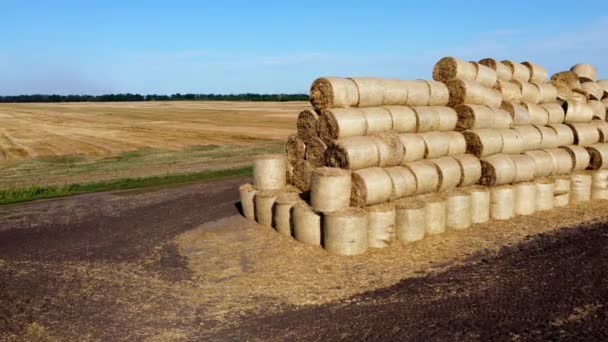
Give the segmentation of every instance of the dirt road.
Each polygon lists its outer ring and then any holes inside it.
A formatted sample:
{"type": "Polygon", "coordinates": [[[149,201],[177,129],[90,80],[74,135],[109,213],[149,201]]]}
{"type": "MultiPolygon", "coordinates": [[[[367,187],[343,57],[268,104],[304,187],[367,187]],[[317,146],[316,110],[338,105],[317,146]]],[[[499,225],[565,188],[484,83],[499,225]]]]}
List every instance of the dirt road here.
{"type": "MultiPolygon", "coordinates": [[[[237,188],[244,180],[230,180],[207,184],[194,184],[172,188],[111,193],[98,193],[51,201],[44,201],[0,208],[0,339],[161,340],[437,340],[606,340],[608,336],[608,227],[600,222],[527,237],[525,242],[493,251],[480,251],[459,262],[420,272],[381,253],[372,254],[384,267],[373,266],[371,275],[381,279],[384,272],[405,278],[393,286],[379,288],[372,283],[369,291],[317,304],[297,305],[271,297],[276,289],[267,284],[278,283],[284,290],[312,297],[300,285],[338,293],[348,286],[344,280],[371,270],[359,260],[326,259],[322,250],[308,249],[286,239],[273,246],[267,242],[281,239],[236,216],[237,188]],[[303,264],[337,264],[326,273],[321,268],[305,276],[325,278],[334,273],[346,272],[340,283],[327,287],[322,283],[309,283],[280,270],[271,277],[264,258],[290,263],[290,253],[303,264]],[[199,246],[184,252],[177,243],[183,234],[191,234],[197,229],[203,230],[189,246],[199,246]],[[236,296],[236,288],[244,288],[246,292],[236,296]],[[247,251],[241,245],[258,245],[247,251]],[[201,225],[215,220],[213,227],[201,225]],[[283,248],[284,256],[273,248],[283,248]],[[227,250],[233,254],[216,253],[227,250]],[[413,272],[419,276],[405,276],[413,272]]],[[[465,235],[454,234],[442,238],[450,243],[471,240],[465,235]]],[[[605,207],[599,206],[593,212],[605,212],[605,207]]],[[[579,216],[591,211],[581,207],[579,216]]],[[[497,240],[508,241],[505,234],[497,240]]],[[[300,265],[290,264],[299,271],[300,265]]]]}

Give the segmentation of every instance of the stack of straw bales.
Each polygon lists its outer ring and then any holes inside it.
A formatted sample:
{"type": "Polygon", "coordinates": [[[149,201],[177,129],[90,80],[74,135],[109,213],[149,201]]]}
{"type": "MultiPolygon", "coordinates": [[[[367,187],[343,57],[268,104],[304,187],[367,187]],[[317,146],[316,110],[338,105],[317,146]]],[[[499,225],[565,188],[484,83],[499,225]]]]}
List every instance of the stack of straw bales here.
{"type": "Polygon", "coordinates": [[[267,155],[254,160],[254,184],[243,185],[240,190],[244,215],[306,244],[321,246],[331,253],[342,255],[359,255],[370,248],[384,248],[396,242],[408,243],[452,229],[461,230],[492,219],[503,220],[587,200],[608,198],[608,126],[606,120],[608,81],[596,81],[596,69],[587,64],[578,64],[569,71],[549,76],[545,68],[533,62],[498,61],[490,58],[469,62],[447,56],[436,63],[432,80],[406,80],[360,77],[349,78],[325,77],[313,81],[310,95],[313,108],[299,113],[296,133],[288,138],[285,155],[267,155]]]}

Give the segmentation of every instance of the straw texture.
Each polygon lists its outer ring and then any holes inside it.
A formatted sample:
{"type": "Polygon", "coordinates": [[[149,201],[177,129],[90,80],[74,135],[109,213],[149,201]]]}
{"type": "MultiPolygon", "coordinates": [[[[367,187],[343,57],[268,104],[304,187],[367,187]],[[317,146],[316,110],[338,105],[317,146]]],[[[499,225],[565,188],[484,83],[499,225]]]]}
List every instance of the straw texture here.
{"type": "Polygon", "coordinates": [[[586,147],[590,157],[589,167],[593,170],[608,169],[608,144],[604,143],[600,144],[594,144],[586,147]]]}
{"type": "Polygon", "coordinates": [[[480,184],[488,186],[493,186],[511,183],[517,178],[517,167],[513,160],[509,155],[503,154],[496,154],[481,159],[482,175],[480,180],[480,184]]]}
{"type": "Polygon", "coordinates": [[[471,195],[471,216],[473,224],[479,223],[483,223],[489,221],[490,217],[490,192],[489,188],[480,186],[474,186],[465,190],[471,195]]]}
{"type": "Polygon", "coordinates": [[[414,175],[416,179],[416,194],[424,194],[436,191],[439,186],[439,175],[437,170],[435,166],[431,163],[425,160],[407,163],[405,165],[414,175]]]}
{"type": "Polygon", "coordinates": [[[418,201],[407,201],[409,202],[401,203],[396,205],[396,216],[395,221],[396,239],[403,242],[411,242],[423,239],[425,234],[425,203],[418,201]]]}
{"type": "Polygon", "coordinates": [[[439,185],[438,190],[443,191],[456,188],[460,183],[462,179],[462,172],[460,164],[455,158],[451,157],[444,157],[440,158],[429,160],[437,169],[439,176],[439,185]]]}
{"type": "Polygon", "coordinates": [[[591,198],[591,193],[592,175],[587,172],[580,172],[572,174],[571,178],[571,182],[570,203],[577,204],[575,203],[588,202],[591,198]]]}
{"type": "Polygon", "coordinates": [[[357,136],[355,137],[350,137],[338,140],[328,146],[326,153],[326,163],[328,166],[354,170],[370,167],[379,166],[379,151],[373,137],[365,136],[357,136]]]}
{"type": "Polygon", "coordinates": [[[471,196],[468,192],[460,191],[455,191],[447,194],[446,205],[446,224],[447,228],[452,229],[460,230],[469,228],[472,224],[472,211],[471,196]]]}
{"type": "Polygon", "coordinates": [[[526,107],[519,103],[511,102],[502,102],[501,108],[507,111],[511,116],[513,120],[513,126],[521,126],[530,125],[531,123],[530,119],[530,115],[526,107]]]}
{"type": "Polygon", "coordinates": [[[531,62],[527,61],[522,63],[522,65],[526,66],[529,70],[530,74],[530,82],[535,82],[539,83],[546,82],[548,78],[548,73],[546,69],[542,66],[538,64],[531,62]]]}
{"type": "Polygon", "coordinates": [[[287,167],[287,157],[283,154],[264,154],[256,157],[253,162],[253,175],[255,188],[259,190],[277,190],[286,187],[287,167]]]}
{"type": "Polygon", "coordinates": [[[533,158],[528,155],[524,154],[517,154],[509,156],[515,165],[516,175],[512,182],[525,182],[530,181],[534,179],[535,175],[536,164],[533,158]]]}
{"type": "Polygon", "coordinates": [[[394,200],[415,194],[416,190],[416,178],[410,169],[400,166],[395,167],[391,167],[385,169],[391,179],[392,183],[392,192],[390,200],[394,200]]]}
{"type": "Polygon", "coordinates": [[[335,140],[347,137],[365,135],[367,131],[367,124],[364,113],[363,111],[357,108],[334,108],[323,110],[318,121],[318,133],[320,138],[327,144],[335,140]]]}
{"type": "Polygon", "coordinates": [[[360,209],[350,208],[344,210],[328,213],[323,216],[323,240],[324,248],[329,252],[333,254],[347,256],[362,254],[368,249],[368,228],[367,211],[360,209]]]}
{"type": "Polygon", "coordinates": [[[340,210],[349,207],[351,192],[351,172],[337,168],[322,167],[313,170],[310,185],[310,204],[313,210],[317,211],[326,212],[340,210]]]}
{"type": "Polygon", "coordinates": [[[467,153],[472,154],[478,157],[483,157],[502,152],[503,144],[502,136],[492,129],[478,129],[476,130],[463,131],[463,134],[467,144],[467,153]]]}
{"type": "Polygon", "coordinates": [[[511,186],[502,186],[498,187],[491,188],[490,212],[491,219],[500,220],[507,220],[513,218],[515,215],[515,189],[511,186]]]}
{"type": "Polygon", "coordinates": [[[403,106],[386,106],[385,108],[388,110],[392,118],[392,124],[393,130],[399,133],[408,133],[415,132],[417,128],[417,119],[415,111],[411,107],[403,106]]]}
{"type": "Polygon", "coordinates": [[[535,212],[536,200],[536,195],[537,191],[535,183],[531,182],[522,182],[516,184],[513,186],[515,193],[515,207],[514,209],[515,215],[530,215],[535,212]]]}
{"type": "Polygon", "coordinates": [[[454,155],[453,158],[459,163],[462,176],[459,184],[457,185],[462,187],[472,185],[477,183],[481,177],[481,163],[479,159],[473,155],[469,154],[461,154],[459,155],[454,155]]]}
{"type": "Polygon", "coordinates": [[[511,69],[506,65],[494,59],[490,58],[486,58],[481,60],[478,62],[491,68],[496,71],[498,79],[508,81],[512,80],[512,76],[513,74],[511,69]]]}
{"type": "Polygon", "coordinates": [[[554,180],[546,178],[542,178],[535,181],[536,191],[536,211],[542,211],[552,209],[554,206],[554,199],[555,187],[556,183],[554,180]]]}
{"type": "Polygon", "coordinates": [[[247,183],[240,186],[239,189],[240,201],[243,214],[247,219],[254,220],[255,218],[254,199],[256,192],[255,187],[251,184],[247,183]]]}
{"type": "Polygon", "coordinates": [[[273,223],[272,225],[278,233],[287,236],[292,236],[294,231],[294,220],[292,216],[292,210],[293,206],[303,201],[302,200],[298,193],[288,192],[278,196],[275,202],[273,210],[273,223]]]}
{"type": "Polygon", "coordinates": [[[533,151],[528,151],[523,154],[530,156],[534,160],[535,168],[534,173],[535,177],[545,177],[554,174],[553,166],[554,162],[552,156],[547,151],[541,150],[531,150],[533,151]]]}
{"type": "Polygon", "coordinates": [[[444,233],[446,230],[446,218],[447,214],[446,201],[444,197],[438,196],[436,195],[425,198],[425,230],[426,234],[430,235],[434,235],[444,233]]]}
{"type": "Polygon", "coordinates": [[[296,125],[297,127],[298,134],[307,144],[312,138],[318,137],[317,124],[319,115],[313,110],[307,109],[299,113],[296,125]]]}
{"type": "Polygon", "coordinates": [[[325,166],[325,154],[327,149],[327,145],[318,137],[314,137],[307,141],[309,142],[306,144],[305,159],[308,160],[313,167],[320,167],[325,166]]]}
{"type": "Polygon", "coordinates": [[[366,208],[368,219],[368,244],[369,248],[385,248],[390,246],[395,239],[395,228],[396,212],[394,207],[389,204],[383,204],[366,208]]]}
{"type": "Polygon", "coordinates": [[[321,246],[321,215],[312,210],[305,202],[301,202],[294,205],[292,212],[294,224],[294,239],[302,243],[314,246],[321,246]]]}
{"type": "Polygon", "coordinates": [[[581,146],[573,145],[561,147],[566,150],[572,159],[573,165],[572,171],[581,171],[587,169],[590,163],[590,155],[586,148],[581,146]]]}
{"type": "Polygon", "coordinates": [[[527,82],[530,80],[530,70],[524,65],[520,63],[514,62],[509,60],[505,60],[501,62],[508,67],[509,67],[512,73],[512,78],[514,81],[527,82]]]}
{"type": "Polygon", "coordinates": [[[426,151],[426,145],[424,139],[418,134],[411,134],[408,133],[404,134],[398,134],[399,139],[404,147],[404,152],[405,152],[403,160],[404,163],[409,162],[416,161],[424,158],[426,151]]]}
{"type": "Polygon", "coordinates": [[[584,78],[588,79],[592,81],[596,81],[597,79],[597,71],[596,67],[591,64],[585,63],[578,63],[580,64],[575,64],[571,69],[571,71],[577,74],[579,78],[584,78]]]}
{"type": "Polygon", "coordinates": [[[474,81],[465,81],[458,79],[452,79],[446,83],[450,94],[450,100],[448,105],[452,107],[459,104],[475,104],[484,105],[493,108],[499,108],[503,99],[500,94],[496,89],[484,87],[484,86],[474,81]]]}
{"type": "Polygon", "coordinates": [[[373,167],[354,171],[352,174],[352,181],[351,194],[350,198],[352,207],[362,207],[368,205],[380,204],[389,200],[392,194],[393,184],[390,176],[383,168],[373,167]]]}
{"type": "Polygon", "coordinates": [[[310,95],[310,101],[314,108],[319,109],[323,109],[333,107],[346,107],[357,106],[359,101],[359,93],[356,84],[350,79],[334,77],[323,77],[315,80],[311,86],[310,95]]]}

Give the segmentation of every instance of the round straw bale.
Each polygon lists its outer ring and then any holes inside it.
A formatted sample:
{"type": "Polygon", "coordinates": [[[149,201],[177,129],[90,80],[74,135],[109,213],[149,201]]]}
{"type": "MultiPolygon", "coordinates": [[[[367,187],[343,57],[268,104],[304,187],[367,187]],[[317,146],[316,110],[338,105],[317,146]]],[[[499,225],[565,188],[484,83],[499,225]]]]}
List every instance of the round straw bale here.
{"type": "Polygon", "coordinates": [[[439,174],[436,167],[431,163],[425,160],[421,160],[423,161],[418,161],[406,163],[405,165],[414,175],[416,179],[416,190],[415,194],[423,194],[433,192],[437,190],[439,186],[439,174]]]}
{"type": "Polygon", "coordinates": [[[536,211],[540,211],[552,209],[554,206],[554,197],[556,181],[548,178],[542,178],[535,181],[536,191],[536,203],[535,207],[536,211]]]}
{"type": "Polygon", "coordinates": [[[608,199],[608,170],[599,170],[592,173],[591,199],[596,200],[604,200],[608,199]]]}
{"type": "Polygon", "coordinates": [[[572,90],[572,95],[571,100],[573,101],[577,101],[586,103],[591,97],[591,96],[587,91],[582,89],[575,88],[573,89],[572,90]]]}
{"type": "Polygon", "coordinates": [[[550,83],[554,86],[557,92],[556,99],[559,100],[555,102],[570,100],[572,98],[573,94],[571,89],[568,85],[568,84],[562,81],[551,81],[550,83]]]}
{"type": "Polygon", "coordinates": [[[563,207],[569,204],[570,193],[570,189],[571,183],[570,176],[557,176],[551,178],[555,181],[554,196],[554,207],[563,207]]]}
{"type": "Polygon", "coordinates": [[[433,69],[433,79],[437,81],[444,82],[452,79],[471,80],[475,80],[477,75],[477,69],[475,64],[453,57],[444,57],[436,63],[433,69]]]}
{"type": "Polygon", "coordinates": [[[472,206],[470,193],[463,191],[454,191],[447,194],[446,205],[446,224],[447,228],[460,230],[469,228],[472,224],[472,206]]]}
{"type": "Polygon", "coordinates": [[[395,226],[396,212],[394,206],[387,203],[371,206],[366,208],[368,219],[368,244],[370,248],[382,248],[389,247],[395,239],[395,226]]]}
{"type": "Polygon", "coordinates": [[[499,186],[491,189],[490,210],[490,215],[492,219],[499,220],[507,220],[513,218],[515,215],[515,191],[513,186],[499,186]]]}
{"type": "Polygon", "coordinates": [[[350,78],[356,85],[358,90],[359,98],[358,107],[375,107],[383,105],[384,101],[384,92],[385,86],[384,79],[371,77],[356,77],[354,78],[350,78]]]}
{"type": "Polygon", "coordinates": [[[371,107],[369,108],[360,108],[359,110],[363,112],[367,126],[365,134],[371,135],[371,134],[383,132],[392,130],[393,126],[393,120],[390,112],[386,108],[382,107],[371,107]]]}
{"type": "Polygon", "coordinates": [[[449,144],[450,140],[449,136],[445,133],[441,132],[427,132],[425,133],[419,133],[420,137],[424,140],[426,148],[425,153],[425,158],[429,159],[432,158],[436,158],[448,155],[449,151],[449,144]]]}
{"type": "Polygon", "coordinates": [[[492,129],[477,129],[475,130],[469,130],[463,132],[467,145],[467,153],[472,154],[478,157],[482,157],[502,152],[503,145],[502,136],[492,129]]]}
{"type": "Polygon", "coordinates": [[[480,179],[480,184],[488,186],[492,186],[506,184],[513,182],[517,176],[517,168],[515,163],[509,155],[503,154],[496,154],[481,159],[482,175],[480,179]]]}
{"type": "Polygon", "coordinates": [[[592,110],[594,119],[598,119],[604,121],[606,121],[606,115],[607,109],[605,105],[601,101],[597,100],[589,100],[588,103],[592,110]]]}
{"type": "Polygon", "coordinates": [[[462,104],[454,106],[454,110],[456,111],[458,120],[457,122],[456,129],[460,131],[465,130],[472,129],[493,128],[494,120],[494,111],[487,106],[479,105],[462,104]]]}
{"type": "Polygon", "coordinates": [[[591,193],[592,175],[588,172],[578,172],[572,174],[571,177],[570,203],[579,203],[589,201],[591,198],[591,193]]]}
{"type": "Polygon", "coordinates": [[[315,111],[311,109],[306,109],[299,113],[296,126],[297,125],[298,134],[307,144],[312,138],[318,137],[317,124],[319,115],[315,111]]]}
{"type": "Polygon", "coordinates": [[[446,200],[444,197],[435,195],[425,198],[425,230],[426,234],[430,235],[434,235],[444,233],[446,230],[446,217],[447,215],[446,200]]]}
{"type": "Polygon", "coordinates": [[[546,103],[539,105],[547,111],[548,115],[548,124],[560,124],[564,121],[565,115],[564,108],[560,105],[559,104],[554,102],[555,103],[546,103]]]}
{"type": "Polygon", "coordinates": [[[557,138],[557,146],[563,146],[570,145],[574,144],[574,134],[572,130],[568,125],[562,124],[550,124],[546,127],[549,127],[555,131],[557,138]]]}
{"type": "Polygon", "coordinates": [[[600,141],[599,139],[599,143],[608,142],[608,122],[599,119],[595,119],[593,120],[592,120],[591,124],[595,126],[599,132],[600,136],[600,141]]]}
{"type": "Polygon", "coordinates": [[[365,135],[367,130],[367,124],[364,112],[357,108],[333,108],[323,110],[318,120],[318,133],[320,138],[328,145],[331,141],[347,137],[365,135]]]}
{"type": "Polygon", "coordinates": [[[462,176],[460,182],[457,186],[467,186],[472,185],[477,183],[481,177],[481,164],[478,158],[471,154],[460,154],[452,156],[459,164],[462,176]]]}
{"type": "Polygon", "coordinates": [[[404,156],[404,147],[399,138],[397,134],[392,132],[383,132],[373,137],[375,143],[377,147],[379,156],[379,161],[378,166],[383,167],[387,167],[400,165],[402,163],[404,156]]]}
{"type": "Polygon", "coordinates": [[[458,116],[456,112],[453,108],[442,106],[435,106],[434,108],[439,118],[439,122],[438,131],[453,131],[456,127],[458,120],[458,116]]]}
{"type": "Polygon", "coordinates": [[[357,106],[359,102],[359,94],[357,86],[351,79],[334,77],[323,77],[315,80],[312,85],[310,92],[310,101],[314,108],[320,109],[357,106]]]}
{"type": "Polygon", "coordinates": [[[435,131],[439,130],[440,126],[440,117],[437,111],[437,107],[433,107],[425,106],[424,107],[418,106],[413,108],[416,114],[417,119],[417,123],[416,132],[426,132],[435,131]]]}
{"type": "Polygon", "coordinates": [[[495,89],[491,88],[487,88],[477,82],[471,81],[465,81],[457,79],[452,79],[446,83],[450,93],[450,99],[449,106],[452,107],[459,104],[475,104],[484,105],[493,108],[499,108],[502,102],[502,98],[499,92],[495,89]]]}
{"type": "Polygon", "coordinates": [[[405,81],[408,88],[408,97],[406,105],[413,106],[426,106],[430,105],[431,101],[431,92],[430,85],[427,81],[423,80],[409,80],[405,81]]]}
{"type": "Polygon", "coordinates": [[[513,119],[508,111],[507,111],[503,109],[495,109],[494,112],[494,120],[493,127],[497,129],[507,129],[512,127],[513,125],[513,119]]]}
{"type": "Polygon", "coordinates": [[[534,83],[539,89],[541,97],[541,102],[539,103],[554,103],[557,99],[558,95],[558,91],[557,89],[553,84],[549,83],[534,83]]]}
{"type": "Polygon", "coordinates": [[[541,148],[542,140],[542,136],[540,131],[534,126],[529,125],[527,126],[516,126],[512,129],[519,132],[524,142],[525,150],[529,151],[539,149],[541,148]]]}
{"type": "Polygon", "coordinates": [[[497,75],[497,78],[500,80],[510,81],[512,78],[512,74],[513,76],[512,70],[506,65],[494,59],[490,58],[487,58],[480,60],[479,63],[487,66],[496,71],[497,75]]]}
{"type": "Polygon", "coordinates": [[[538,64],[526,61],[521,64],[525,66],[529,69],[530,75],[530,80],[528,81],[538,83],[546,82],[548,78],[548,73],[546,69],[542,66],[538,64]]]}
{"type": "Polygon", "coordinates": [[[608,189],[604,189],[594,188],[592,186],[591,191],[591,199],[594,200],[604,200],[608,199],[608,189]]]}
{"type": "Polygon", "coordinates": [[[600,142],[600,132],[597,127],[597,126],[591,123],[573,123],[567,125],[573,130],[574,136],[574,144],[582,146],[586,146],[600,142]]]}
{"type": "Polygon", "coordinates": [[[598,80],[597,83],[604,91],[604,93],[602,97],[602,99],[608,97],[608,80],[598,80]]]}
{"type": "Polygon", "coordinates": [[[393,79],[382,79],[383,93],[383,105],[405,105],[407,102],[408,93],[408,89],[407,82],[403,80],[393,79]]]}
{"type": "Polygon", "coordinates": [[[425,142],[419,134],[404,133],[406,134],[398,134],[399,139],[404,147],[405,154],[404,155],[403,162],[409,162],[419,160],[424,158],[426,150],[426,146],[425,142]]]}
{"type": "Polygon", "coordinates": [[[326,153],[326,163],[328,166],[354,170],[368,167],[379,166],[379,152],[377,146],[373,137],[365,136],[357,136],[355,137],[350,137],[338,140],[328,146],[326,153]]]}
{"type": "Polygon", "coordinates": [[[415,132],[417,128],[417,119],[415,111],[411,107],[403,106],[387,106],[385,107],[391,115],[392,119],[392,124],[393,130],[399,133],[406,133],[415,132]]]}
{"type": "Polygon", "coordinates": [[[400,203],[396,205],[396,214],[395,223],[396,239],[405,242],[411,242],[423,239],[425,234],[425,203],[418,201],[408,201],[404,203],[400,203]]]}
{"type": "Polygon", "coordinates": [[[601,101],[607,109],[607,113],[608,111],[608,97],[605,98],[601,100],[601,101]]]}
{"type": "Polygon", "coordinates": [[[446,106],[449,101],[449,91],[447,87],[444,83],[436,81],[430,80],[424,80],[428,85],[430,90],[430,94],[429,105],[432,106],[446,106]]]}
{"type": "Polygon", "coordinates": [[[593,109],[586,103],[578,101],[566,101],[562,106],[564,109],[565,114],[564,123],[582,123],[591,121],[593,118],[593,109]]]}
{"type": "Polygon", "coordinates": [[[262,191],[257,191],[254,198],[255,216],[256,221],[260,224],[264,226],[271,227],[273,222],[273,209],[276,199],[279,195],[284,192],[281,190],[266,190],[262,191]]]}
{"type": "Polygon", "coordinates": [[[310,191],[310,182],[313,170],[313,168],[309,161],[305,160],[297,160],[294,165],[293,177],[292,181],[293,185],[302,191],[310,191]]]}
{"type": "Polygon", "coordinates": [[[536,164],[534,159],[528,155],[524,154],[515,154],[509,156],[513,161],[515,165],[516,170],[516,174],[515,178],[512,182],[523,182],[530,181],[534,179],[535,175],[536,164]]]}
{"type": "Polygon", "coordinates": [[[474,80],[480,84],[487,87],[495,87],[497,80],[497,75],[495,70],[482,64],[475,62],[471,62],[475,67],[476,71],[476,75],[474,80]]]}
{"type": "Polygon", "coordinates": [[[547,110],[539,105],[531,103],[523,103],[523,105],[529,113],[530,121],[530,125],[544,125],[548,124],[549,120],[549,114],[547,110]]]}
{"type": "Polygon", "coordinates": [[[592,64],[584,63],[578,63],[580,64],[575,64],[571,69],[572,72],[576,73],[578,77],[590,79],[590,80],[595,81],[597,80],[597,69],[592,64]]]}
{"type": "Polygon", "coordinates": [[[302,202],[299,194],[292,192],[288,192],[282,194],[277,197],[274,205],[273,214],[274,212],[273,221],[273,226],[276,230],[279,233],[286,236],[293,236],[294,227],[293,225],[294,221],[292,215],[292,209],[295,204],[302,202]]]}
{"type": "MultiPolygon", "coordinates": [[[[553,75],[552,74],[551,80],[553,81],[557,81],[563,83],[568,89],[580,88],[580,82],[577,74],[571,71],[565,71],[563,72],[559,72],[553,75]]],[[[559,91],[560,85],[552,82],[558,89],[558,93],[559,91]]]]}
{"type": "Polygon", "coordinates": [[[530,119],[530,115],[526,107],[518,103],[512,102],[502,102],[501,109],[505,110],[510,114],[513,119],[513,126],[523,126],[531,124],[530,119]]]}
{"type": "Polygon", "coordinates": [[[449,142],[448,155],[457,155],[466,153],[466,141],[463,134],[459,132],[445,132],[445,135],[449,138],[449,142]]]}
{"type": "Polygon", "coordinates": [[[574,166],[573,161],[569,153],[565,150],[561,148],[554,148],[550,149],[544,149],[543,151],[547,152],[551,156],[552,160],[552,175],[563,175],[571,173],[574,166]]]}
{"type": "Polygon", "coordinates": [[[254,198],[256,193],[256,190],[252,184],[247,183],[240,186],[239,189],[240,201],[243,214],[247,219],[254,220],[255,218],[254,202],[254,198]]]}
{"type": "Polygon", "coordinates": [[[521,102],[525,102],[535,104],[539,104],[542,100],[540,89],[537,85],[531,83],[519,81],[513,81],[519,88],[521,92],[521,102]]]}
{"type": "Polygon", "coordinates": [[[526,66],[520,63],[514,62],[509,60],[505,60],[501,62],[510,68],[510,69],[512,73],[512,79],[516,81],[527,82],[530,80],[530,75],[531,77],[530,70],[526,66]]]}
{"type": "Polygon", "coordinates": [[[515,215],[530,215],[534,213],[535,209],[536,195],[537,191],[535,183],[531,182],[522,182],[514,184],[515,198],[515,207],[514,209],[515,215]]]}
{"type": "Polygon", "coordinates": [[[572,159],[573,165],[572,171],[581,171],[587,169],[590,163],[590,155],[586,148],[581,146],[574,145],[565,146],[561,147],[567,151],[572,159]]]}
{"type": "Polygon", "coordinates": [[[313,167],[320,167],[325,165],[325,153],[327,149],[327,145],[318,137],[312,137],[308,142],[306,146],[305,159],[308,160],[313,167]]]}
{"type": "Polygon", "coordinates": [[[471,216],[473,224],[487,222],[490,218],[490,192],[489,188],[481,186],[474,186],[466,189],[466,190],[471,196],[471,216]]]}
{"type": "Polygon", "coordinates": [[[256,156],[253,162],[253,169],[254,185],[257,190],[277,190],[286,187],[287,167],[287,157],[283,154],[266,154],[262,155],[256,156]]]}
{"type": "Polygon", "coordinates": [[[368,247],[368,226],[367,211],[356,208],[350,208],[348,209],[326,213],[323,218],[323,240],[324,248],[330,253],[339,255],[348,256],[356,255],[364,253],[368,247]]]}
{"type": "Polygon", "coordinates": [[[439,176],[439,186],[438,190],[441,191],[456,188],[460,183],[462,179],[462,171],[459,162],[455,158],[451,157],[443,157],[429,160],[429,162],[433,163],[437,169],[439,176]]]}
{"type": "Polygon", "coordinates": [[[531,150],[533,151],[528,151],[523,154],[530,156],[534,160],[535,168],[534,173],[535,177],[544,177],[549,176],[553,174],[553,159],[551,155],[547,151],[541,150],[531,150]]]}
{"type": "Polygon", "coordinates": [[[519,131],[512,129],[501,129],[496,131],[496,134],[499,134],[501,136],[503,143],[502,153],[511,154],[516,154],[524,152],[526,146],[523,137],[519,131]]]}
{"type": "Polygon", "coordinates": [[[310,245],[317,246],[321,246],[321,215],[312,210],[305,202],[300,202],[295,204],[292,210],[294,225],[294,238],[298,241],[310,245]]]}
{"type": "Polygon", "coordinates": [[[298,134],[292,134],[287,138],[286,147],[286,152],[288,160],[292,162],[299,159],[304,159],[305,157],[306,145],[303,140],[298,134]]]}
{"type": "Polygon", "coordinates": [[[550,127],[546,126],[533,126],[537,129],[538,129],[541,134],[542,139],[541,140],[541,146],[539,146],[543,149],[550,148],[555,148],[560,146],[559,143],[556,131],[550,127]]]}
{"type": "Polygon", "coordinates": [[[391,178],[392,184],[392,192],[390,200],[394,200],[415,194],[416,190],[416,178],[410,169],[400,166],[393,167],[387,168],[385,170],[391,178]]]}
{"type": "Polygon", "coordinates": [[[519,85],[515,83],[510,81],[498,80],[495,86],[495,89],[498,90],[502,97],[503,101],[512,102],[522,102],[522,93],[521,89],[519,85]]]}
{"type": "Polygon", "coordinates": [[[594,144],[586,147],[590,157],[589,168],[593,170],[608,169],[608,144],[604,143],[600,144],[594,144]]]}
{"type": "Polygon", "coordinates": [[[585,83],[581,83],[581,89],[585,90],[589,94],[591,99],[594,100],[600,100],[602,99],[604,94],[604,90],[600,85],[595,82],[583,82],[585,83]]]}
{"type": "Polygon", "coordinates": [[[393,185],[391,178],[387,172],[383,168],[373,167],[354,171],[352,174],[352,183],[350,200],[353,207],[360,207],[382,203],[388,201],[392,195],[393,185]]]}
{"type": "Polygon", "coordinates": [[[344,209],[349,207],[351,192],[351,172],[337,168],[321,167],[313,170],[310,183],[310,206],[316,211],[326,212],[344,209]]]}
{"type": "Polygon", "coordinates": [[[293,185],[294,179],[294,163],[296,162],[289,162],[288,160],[287,164],[286,181],[287,184],[293,185]]]}

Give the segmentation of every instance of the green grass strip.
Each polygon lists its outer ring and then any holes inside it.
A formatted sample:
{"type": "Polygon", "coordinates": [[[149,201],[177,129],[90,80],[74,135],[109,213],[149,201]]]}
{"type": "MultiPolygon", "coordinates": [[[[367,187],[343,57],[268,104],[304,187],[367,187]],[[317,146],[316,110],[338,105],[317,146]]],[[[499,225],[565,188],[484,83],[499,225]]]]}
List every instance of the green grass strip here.
{"type": "Polygon", "coordinates": [[[59,186],[33,186],[22,188],[4,189],[0,191],[0,205],[10,204],[30,201],[35,200],[69,196],[78,194],[103,191],[120,190],[132,189],[167,185],[192,182],[209,181],[231,177],[244,176],[250,176],[253,168],[249,167],[205,171],[194,173],[181,174],[135,178],[129,178],[91,183],[83,184],[74,184],[59,186]]]}

